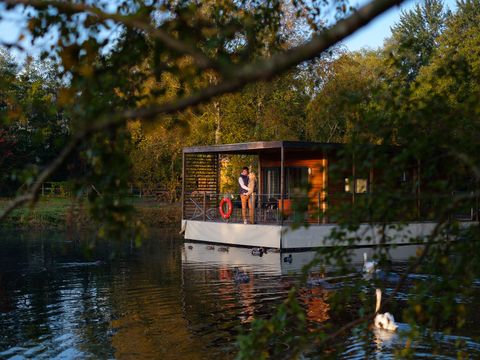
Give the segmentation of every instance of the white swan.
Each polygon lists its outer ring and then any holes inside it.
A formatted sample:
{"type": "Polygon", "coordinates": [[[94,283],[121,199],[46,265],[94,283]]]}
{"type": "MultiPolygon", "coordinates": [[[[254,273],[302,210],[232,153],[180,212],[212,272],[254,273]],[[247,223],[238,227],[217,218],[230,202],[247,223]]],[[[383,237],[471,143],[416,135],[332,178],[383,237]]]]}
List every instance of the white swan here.
{"type": "Polygon", "coordinates": [[[378,314],[377,312],[380,310],[382,293],[380,289],[376,289],[376,304],[375,313],[377,313],[375,317],[374,322],[374,327],[378,329],[381,329],[391,331],[396,331],[398,327],[395,322],[393,315],[387,312],[383,314],[378,314]]]}
{"type": "Polygon", "coordinates": [[[365,252],[362,254],[364,255],[364,259],[363,272],[369,274],[373,274],[375,271],[377,266],[377,262],[373,261],[367,261],[367,253],[365,252]]]}

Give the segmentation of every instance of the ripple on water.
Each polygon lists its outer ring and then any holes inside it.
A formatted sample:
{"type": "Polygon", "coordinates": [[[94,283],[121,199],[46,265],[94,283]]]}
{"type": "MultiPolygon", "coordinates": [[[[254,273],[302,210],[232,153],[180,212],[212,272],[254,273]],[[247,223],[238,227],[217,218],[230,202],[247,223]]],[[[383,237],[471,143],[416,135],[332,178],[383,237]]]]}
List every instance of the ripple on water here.
{"type": "MultiPolygon", "coordinates": [[[[203,251],[205,247],[201,244],[188,250],[189,260],[182,257],[182,251],[187,251],[182,243],[157,239],[146,240],[139,249],[125,243],[125,251],[119,250],[122,245],[118,243],[116,253],[119,259],[112,259],[111,253],[89,248],[81,251],[82,243],[64,243],[62,238],[32,238],[30,242],[16,243],[20,266],[15,269],[10,261],[8,276],[0,277],[0,293],[4,312],[0,312],[0,358],[22,357],[41,358],[112,358],[213,359],[233,358],[236,350],[235,339],[240,329],[248,329],[255,318],[268,318],[287,296],[291,286],[299,284],[299,275],[285,271],[292,265],[281,262],[282,254],[269,254],[261,258],[252,256],[249,249],[230,249],[229,253],[207,252],[209,256],[217,261],[205,261],[195,256],[195,249],[203,251]],[[234,257],[232,261],[218,261],[236,253],[245,255],[242,259],[234,257]],[[240,282],[234,277],[235,271],[245,274],[240,282]]],[[[347,335],[345,339],[346,351],[339,357],[351,359],[377,358],[392,359],[395,350],[404,347],[404,340],[397,334],[391,337],[371,330],[366,336],[347,335]]],[[[455,343],[463,340],[471,356],[480,358],[480,345],[471,339],[439,334],[436,341],[442,350],[440,355],[449,358],[455,357],[455,343]]],[[[432,350],[425,338],[419,337],[413,344],[416,357],[432,357],[432,350]]],[[[342,278],[322,278],[336,286],[327,291],[350,286],[353,278],[361,276],[355,273],[342,278]]],[[[310,288],[304,287],[308,300],[317,300],[326,294],[320,286],[310,288]]],[[[408,288],[402,288],[395,298],[400,309],[408,299],[408,288]]],[[[429,276],[412,274],[407,281],[429,281],[429,276]]],[[[387,281],[384,294],[389,294],[395,285],[387,281]]],[[[394,264],[397,275],[405,264],[394,264]]],[[[321,308],[323,300],[310,304],[321,308]]],[[[294,254],[294,258],[303,258],[301,254],[294,254]]],[[[3,259],[0,253],[0,274],[3,259]]],[[[373,290],[367,286],[366,291],[373,290]]]]}
{"type": "MultiPolygon", "coordinates": [[[[346,341],[346,346],[345,351],[341,354],[341,358],[348,359],[391,359],[395,358],[395,354],[405,348],[408,340],[401,334],[410,330],[409,326],[405,324],[398,324],[399,328],[397,332],[391,332],[377,329],[373,329],[368,332],[367,337],[352,335],[346,341]]],[[[457,359],[458,355],[456,350],[458,342],[463,342],[464,346],[463,348],[464,354],[468,354],[468,358],[480,358],[480,344],[467,337],[448,335],[436,332],[431,338],[424,334],[417,337],[409,345],[415,359],[416,358],[441,359],[457,359]],[[436,347],[434,352],[433,345],[436,347]]]]}

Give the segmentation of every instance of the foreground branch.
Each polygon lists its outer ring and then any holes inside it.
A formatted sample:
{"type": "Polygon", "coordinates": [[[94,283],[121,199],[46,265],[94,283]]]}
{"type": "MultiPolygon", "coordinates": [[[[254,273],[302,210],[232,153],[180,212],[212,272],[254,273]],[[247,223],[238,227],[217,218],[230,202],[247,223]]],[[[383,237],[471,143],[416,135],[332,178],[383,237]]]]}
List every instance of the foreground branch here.
{"type": "Polygon", "coordinates": [[[62,1],[28,0],[2,0],[5,4],[14,5],[32,6],[37,9],[45,9],[49,7],[56,7],[60,12],[69,13],[88,13],[103,21],[110,20],[123,24],[128,27],[139,29],[147,33],[153,38],[160,40],[165,46],[174,51],[183,54],[191,56],[199,67],[203,69],[210,68],[216,68],[216,64],[200,50],[176,39],[163,30],[152,25],[149,18],[144,18],[137,16],[127,16],[116,13],[107,13],[96,7],[81,3],[77,3],[62,1]]]}
{"type": "Polygon", "coordinates": [[[323,346],[336,338],[340,335],[367,321],[372,321],[375,317],[377,313],[381,311],[384,307],[393,301],[408,277],[408,275],[424,262],[428,255],[431,248],[436,242],[436,240],[447,224],[450,212],[463,202],[479,196],[480,192],[478,190],[471,194],[456,196],[449,205],[445,208],[440,217],[438,222],[432,231],[428,236],[422,253],[416,260],[407,267],[400,278],[391,294],[386,299],[382,304],[378,312],[367,314],[348,323],[324,337],[315,339],[302,350],[307,351],[311,350],[315,346],[323,346]]]}
{"type": "Polygon", "coordinates": [[[107,120],[98,122],[95,126],[95,130],[100,130],[115,124],[121,123],[132,118],[152,120],[158,115],[173,113],[205,102],[215,97],[236,91],[251,83],[269,80],[278,75],[305,61],[313,59],[369,22],[383,12],[396,5],[400,4],[403,0],[374,0],[354,13],[346,19],[340,21],[332,27],[315,36],[306,43],[257,62],[244,65],[232,70],[232,77],[225,80],[219,84],[207,87],[190,96],[172,102],[136,109],[131,109],[114,116],[109,116],[107,120]]]}
{"type": "Polygon", "coordinates": [[[8,216],[14,209],[27,203],[35,204],[38,198],[38,195],[42,185],[49,177],[53,175],[73,152],[84,138],[87,136],[87,132],[83,132],[74,137],[61,152],[58,157],[53,160],[39,175],[36,180],[26,193],[18,196],[10,202],[4,210],[0,214],[0,222],[8,216]]]}

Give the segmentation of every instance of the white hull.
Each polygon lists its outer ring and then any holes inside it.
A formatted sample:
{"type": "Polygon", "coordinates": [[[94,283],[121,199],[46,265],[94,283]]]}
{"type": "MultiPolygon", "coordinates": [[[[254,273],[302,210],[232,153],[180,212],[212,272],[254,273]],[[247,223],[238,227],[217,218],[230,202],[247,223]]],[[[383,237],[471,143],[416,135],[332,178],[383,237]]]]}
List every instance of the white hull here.
{"type": "MultiPolygon", "coordinates": [[[[403,224],[389,224],[384,226],[376,224],[361,224],[358,230],[354,232],[347,232],[344,243],[334,242],[328,238],[332,230],[340,228],[336,225],[330,224],[314,225],[293,229],[288,226],[272,225],[247,225],[235,223],[208,222],[189,220],[182,220],[182,229],[185,233],[185,239],[231,245],[254,247],[264,247],[282,249],[304,249],[337,245],[350,246],[373,246],[383,244],[399,244],[420,243],[426,240],[437,224],[433,222],[423,222],[403,224]],[[348,239],[356,239],[352,243],[348,239]]],[[[468,226],[474,222],[463,222],[460,226],[468,226]]]]}

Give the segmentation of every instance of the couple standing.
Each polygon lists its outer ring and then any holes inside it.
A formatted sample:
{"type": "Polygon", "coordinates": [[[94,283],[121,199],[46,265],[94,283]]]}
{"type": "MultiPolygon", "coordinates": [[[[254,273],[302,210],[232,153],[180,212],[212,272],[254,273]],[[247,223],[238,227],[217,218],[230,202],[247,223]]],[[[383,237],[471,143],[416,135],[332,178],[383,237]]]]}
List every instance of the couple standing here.
{"type": "Polygon", "coordinates": [[[240,176],[238,180],[240,187],[240,195],[242,207],[242,216],[244,224],[247,224],[247,203],[248,203],[250,223],[254,225],[255,200],[254,192],[256,181],[256,177],[253,172],[249,173],[248,167],[243,167],[240,176]]]}

